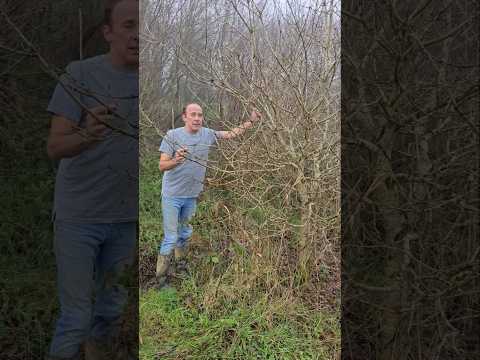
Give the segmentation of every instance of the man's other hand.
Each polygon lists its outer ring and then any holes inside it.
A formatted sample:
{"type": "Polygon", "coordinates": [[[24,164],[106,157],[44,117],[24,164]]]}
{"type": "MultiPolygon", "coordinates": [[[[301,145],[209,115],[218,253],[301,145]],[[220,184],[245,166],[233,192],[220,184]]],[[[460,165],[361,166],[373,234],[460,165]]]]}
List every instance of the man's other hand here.
{"type": "Polygon", "coordinates": [[[100,139],[107,134],[110,129],[106,124],[110,123],[113,117],[112,112],[115,108],[114,107],[99,106],[89,109],[89,113],[87,113],[86,118],[86,129],[89,135],[90,135],[96,139],[100,139]]]}
{"type": "Polygon", "coordinates": [[[176,163],[180,163],[179,164],[184,162],[186,158],[187,153],[187,149],[184,147],[183,147],[179,149],[175,152],[175,156],[174,159],[176,163]]]}

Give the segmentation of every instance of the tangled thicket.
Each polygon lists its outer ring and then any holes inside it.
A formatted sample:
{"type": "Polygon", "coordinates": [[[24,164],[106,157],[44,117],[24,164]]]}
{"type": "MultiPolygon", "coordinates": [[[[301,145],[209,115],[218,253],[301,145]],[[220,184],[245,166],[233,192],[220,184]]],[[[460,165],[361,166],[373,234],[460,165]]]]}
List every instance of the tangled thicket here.
{"type": "Polygon", "coordinates": [[[244,276],[255,275],[262,288],[281,295],[287,288],[306,294],[312,304],[318,306],[326,299],[332,304],[339,286],[339,73],[339,10],[333,1],[273,2],[211,1],[207,2],[144,1],[141,12],[144,26],[141,44],[141,108],[142,150],[145,154],[155,148],[166,129],[182,125],[175,117],[186,102],[195,101],[203,104],[207,126],[217,129],[231,129],[247,119],[252,107],[262,112],[262,121],[241,138],[220,143],[208,166],[207,188],[227,192],[231,201],[220,202],[216,214],[223,230],[221,246],[226,256],[231,243],[238,243],[246,248],[256,271],[244,276]],[[257,214],[254,224],[244,210],[257,214]]]}
{"type": "Polygon", "coordinates": [[[419,3],[415,1],[387,2],[373,6],[347,1],[343,5],[345,20],[342,33],[342,140],[342,344],[348,359],[478,359],[478,282],[479,278],[478,205],[478,3],[473,1],[455,2],[444,1],[419,3]]]}

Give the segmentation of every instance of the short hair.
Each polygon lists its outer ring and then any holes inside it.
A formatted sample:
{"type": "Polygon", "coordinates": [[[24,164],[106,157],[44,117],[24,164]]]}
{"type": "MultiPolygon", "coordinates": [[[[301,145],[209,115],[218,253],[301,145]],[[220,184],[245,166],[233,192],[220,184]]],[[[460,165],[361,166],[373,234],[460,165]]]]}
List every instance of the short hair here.
{"type": "Polygon", "coordinates": [[[102,29],[102,26],[107,25],[111,27],[112,23],[112,14],[117,4],[124,0],[104,0],[104,4],[103,17],[99,22],[90,28],[86,30],[86,31],[83,37],[82,48],[85,49],[87,44],[96,33],[102,29]]]}
{"type": "Polygon", "coordinates": [[[104,11],[103,24],[106,25],[111,25],[112,18],[112,14],[115,7],[119,2],[124,1],[122,0],[105,0],[104,4],[104,11]]]}
{"type": "Polygon", "coordinates": [[[183,107],[181,115],[182,114],[186,114],[186,113],[188,106],[195,104],[196,105],[200,106],[200,105],[194,102],[190,102],[188,103],[183,107]]]}

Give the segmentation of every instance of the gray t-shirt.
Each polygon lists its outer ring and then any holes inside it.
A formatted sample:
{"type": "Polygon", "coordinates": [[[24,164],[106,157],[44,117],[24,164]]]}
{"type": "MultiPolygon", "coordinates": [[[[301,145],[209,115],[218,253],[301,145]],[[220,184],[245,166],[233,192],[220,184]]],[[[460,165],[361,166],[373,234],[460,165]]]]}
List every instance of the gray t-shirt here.
{"type": "MultiPolygon", "coordinates": [[[[115,112],[119,115],[114,117],[114,125],[136,136],[135,138],[111,131],[104,140],[74,157],[62,159],[59,164],[55,187],[54,213],[56,219],[86,223],[109,223],[138,221],[138,95],[139,91],[138,72],[122,71],[113,67],[105,54],[80,61],[75,61],[68,65],[66,74],[61,78],[66,87],[88,108],[101,105],[96,98],[100,99],[104,104],[116,104],[115,112]]],[[[85,126],[85,112],[82,108],[62,86],[58,83],[48,107],[48,111],[71,120],[81,127],[85,126]]]]}
{"type": "Polygon", "coordinates": [[[211,129],[202,127],[198,132],[193,134],[188,132],[183,127],[169,130],[162,140],[159,151],[167,154],[173,158],[176,151],[182,147],[186,147],[188,152],[186,161],[169,170],[164,173],[162,181],[162,195],[168,197],[178,197],[182,198],[193,197],[197,197],[202,191],[209,151],[211,147],[216,141],[217,136],[215,131],[211,129]]]}

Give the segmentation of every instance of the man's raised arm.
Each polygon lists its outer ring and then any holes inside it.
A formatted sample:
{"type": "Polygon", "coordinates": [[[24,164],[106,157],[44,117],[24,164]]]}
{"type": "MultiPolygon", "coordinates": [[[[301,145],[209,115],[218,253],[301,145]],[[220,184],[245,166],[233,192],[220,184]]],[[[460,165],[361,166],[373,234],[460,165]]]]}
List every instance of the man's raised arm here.
{"type": "Polygon", "coordinates": [[[251,114],[250,119],[239,126],[229,131],[217,131],[216,133],[218,138],[223,139],[232,139],[236,137],[244,134],[246,130],[251,128],[255,122],[259,121],[261,119],[261,115],[257,110],[253,110],[251,114]]]}

